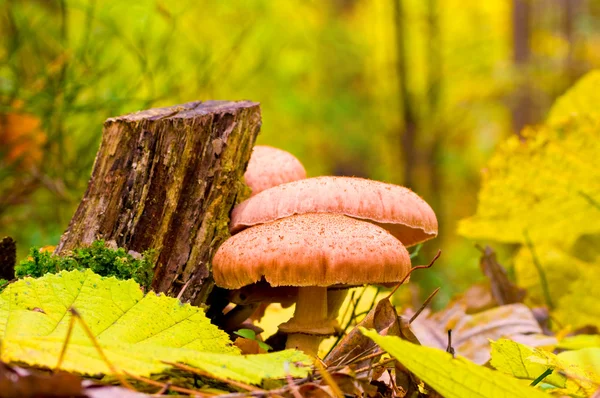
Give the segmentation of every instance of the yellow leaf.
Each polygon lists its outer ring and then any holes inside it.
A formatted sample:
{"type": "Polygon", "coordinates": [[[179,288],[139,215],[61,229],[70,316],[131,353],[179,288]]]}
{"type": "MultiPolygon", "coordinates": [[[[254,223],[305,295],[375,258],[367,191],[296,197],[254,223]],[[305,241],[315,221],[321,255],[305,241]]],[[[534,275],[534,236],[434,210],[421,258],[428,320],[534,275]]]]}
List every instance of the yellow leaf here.
{"type": "MultiPolygon", "coordinates": [[[[549,294],[553,305],[552,316],[563,325],[570,325],[574,328],[600,324],[600,296],[588,293],[595,290],[597,281],[600,277],[600,260],[591,263],[585,262],[553,246],[543,244],[535,247],[536,256],[546,278],[549,294]]],[[[532,305],[545,305],[546,301],[542,289],[542,285],[539,272],[534,265],[531,252],[527,247],[523,247],[514,259],[518,285],[528,290],[527,301],[532,305]]]]}
{"type": "Polygon", "coordinates": [[[548,120],[548,124],[557,125],[561,125],[573,119],[581,118],[597,120],[600,120],[600,112],[597,105],[600,101],[600,71],[592,71],[579,80],[566,94],[557,99],[549,113],[548,120]]]}
{"type": "Polygon", "coordinates": [[[380,336],[374,331],[362,328],[361,331],[426,383],[432,387],[446,398],[502,398],[507,397],[538,398],[549,397],[548,395],[536,389],[529,387],[518,380],[499,372],[475,364],[461,357],[453,358],[450,354],[438,349],[416,345],[394,336],[380,336]]]}
{"type": "Polygon", "coordinates": [[[503,337],[521,341],[526,340],[529,344],[540,345],[555,345],[557,340],[552,337],[544,336],[538,323],[529,308],[519,303],[495,307],[475,314],[466,314],[460,304],[454,305],[430,316],[427,310],[411,323],[411,327],[421,344],[439,348],[445,348],[447,344],[447,330],[452,329],[452,344],[457,354],[463,356],[477,364],[485,364],[490,358],[490,341],[503,337]]]}
{"type": "Polygon", "coordinates": [[[460,234],[473,239],[487,239],[501,242],[524,243],[528,237],[534,242],[558,242],[569,247],[580,235],[600,233],[600,169],[595,162],[600,154],[600,132],[596,125],[583,121],[566,129],[542,127],[524,132],[527,141],[521,143],[517,137],[511,137],[499,147],[483,173],[481,190],[478,195],[479,202],[475,215],[460,222],[458,230],[460,234]]]}
{"type": "Polygon", "coordinates": [[[518,137],[512,136],[499,147],[483,173],[478,207],[475,215],[460,222],[459,233],[469,238],[522,243],[529,237],[533,242],[553,242],[568,247],[581,235],[600,233],[600,169],[596,161],[600,154],[600,114],[597,110],[595,98],[600,95],[600,72],[592,72],[582,79],[558,101],[553,108],[547,124],[536,129],[526,129],[523,133],[525,141],[521,142],[518,137]]]}
{"type": "Polygon", "coordinates": [[[561,357],[540,349],[529,347],[507,339],[502,339],[492,343],[492,354],[491,365],[497,369],[518,378],[534,380],[550,368],[553,372],[542,381],[561,389],[562,393],[585,397],[591,395],[597,388],[600,381],[600,375],[580,366],[574,362],[573,357],[561,357]]]}
{"type": "Polygon", "coordinates": [[[590,347],[577,350],[567,351],[562,352],[557,355],[558,358],[565,363],[569,363],[582,369],[589,375],[594,382],[596,388],[600,387],[600,347],[590,347]]]}
{"type": "Polygon", "coordinates": [[[564,338],[559,342],[558,347],[559,348],[570,350],[576,350],[584,348],[596,347],[600,347],[600,335],[577,335],[564,338]]]}
{"type": "MultiPolygon", "coordinates": [[[[284,377],[288,369],[293,376],[305,376],[307,369],[293,365],[310,362],[304,354],[293,350],[270,354],[241,356],[226,334],[211,324],[201,308],[182,303],[178,300],[151,292],[145,295],[133,280],[122,281],[112,278],[104,278],[88,270],[48,274],[38,279],[26,278],[9,285],[0,295],[0,333],[2,340],[0,359],[6,362],[22,362],[30,365],[52,368],[56,366],[72,315],[68,310],[72,307],[76,308],[109,359],[118,370],[140,375],[148,375],[161,372],[169,368],[163,361],[186,363],[218,376],[250,383],[259,383],[263,378],[284,377]]],[[[104,374],[110,372],[81,326],[76,321],[61,369],[84,374],[104,374]]]]}

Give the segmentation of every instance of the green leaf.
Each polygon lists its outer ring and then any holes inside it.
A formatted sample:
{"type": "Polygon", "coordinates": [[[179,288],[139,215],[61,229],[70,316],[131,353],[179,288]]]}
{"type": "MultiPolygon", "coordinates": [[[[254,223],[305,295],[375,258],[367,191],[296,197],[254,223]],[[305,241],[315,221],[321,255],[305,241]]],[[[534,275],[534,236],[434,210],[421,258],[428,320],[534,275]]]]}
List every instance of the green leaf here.
{"type": "Polygon", "coordinates": [[[244,338],[250,339],[251,340],[255,340],[256,338],[256,334],[253,330],[249,329],[240,329],[238,330],[233,333],[244,338]]]}
{"type": "Polygon", "coordinates": [[[258,339],[257,340],[256,334],[253,330],[249,329],[240,329],[238,330],[233,333],[241,337],[251,340],[256,341],[260,348],[268,352],[268,351],[272,350],[272,347],[264,342],[258,339]]]}
{"type": "Polygon", "coordinates": [[[537,398],[548,397],[548,395],[500,372],[477,365],[461,357],[454,358],[449,353],[435,348],[419,346],[394,336],[380,336],[374,331],[361,328],[362,332],[395,358],[417,376],[446,398],[491,398],[510,397],[537,398]]]}
{"type": "Polygon", "coordinates": [[[583,357],[572,356],[562,357],[543,350],[531,347],[506,339],[501,339],[492,343],[492,354],[491,365],[500,371],[521,379],[533,380],[548,369],[552,369],[554,371],[542,381],[561,389],[560,392],[576,396],[586,397],[594,392],[600,379],[599,375],[592,372],[584,366],[583,357]],[[577,360],[581,361],[578,365],[577,360]]]}
{"type": "MultiPolygon", "coordinates": [[[[0,333],[2,340],[1,360],[8,362],[22,362],[30,365],[53,368],[57,363],[71,318],[70,307],[76,308],[109,359],[119,370],[141,375],[148,375],[161,372],[170,367],[162,361],[183,362],[219,376],[256,384],[266,377],[285,377],[286,363],[308,363],[308,357],[297,351],[287,351],[271,354],[240,356],[238,349],[232,346],[227,335],[211,324],[201,308],[181,303],[176,299],[153,293],[144,294],[135,282],[102,277],[87,270],[50,274],[38,279],[25,278],[10,285],[0,294],[0,333]]],[[[81,326],[76,321],[61,369],[86,374],[109,373],[108,367],[102,360],[81,326]]],[[[292,365],[288,367],[292,376],[305,376],[308,370],[292,365]]]]}

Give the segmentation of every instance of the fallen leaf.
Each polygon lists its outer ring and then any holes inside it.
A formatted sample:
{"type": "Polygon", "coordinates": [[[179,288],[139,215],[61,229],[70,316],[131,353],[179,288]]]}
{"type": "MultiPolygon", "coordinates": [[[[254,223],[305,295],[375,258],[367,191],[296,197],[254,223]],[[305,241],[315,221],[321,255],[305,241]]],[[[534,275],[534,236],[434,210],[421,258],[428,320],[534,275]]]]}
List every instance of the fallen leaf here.
{"type": "MultiPolygon", "coordinates": [[[[542,269],[545,277],[547,289],[553,305],[551,312],[552,316],[561,324],[565,326],[569,325],[574,328],[600,324],[600,296],[587,293],[596,289],[596,282],[600,276],[600,260],[590,263],[582,260],[552,245],[541,244],[535,248],[536,259],[542,269]]],[[[547,300],[542,287],[541,276],[535,265],[533,255],[528,248],[521,248],[515,258],[515,267],[518,284],[528,290],[527,304],[531,305],[545,305],[547,300]]]]}
{"type": "MultiPolygon", "coordinates": [[[[353,329],[338,343],[324,360],[327,366],[343,364],[345,360],[369,351],[374,345],[372,341],[360,332],[359,327],[371,328],[384,335],[390,335],[401,336],[418,344],[419,342],[410,329],[407,322],[401,319],[398,315],[394,307],[388,299],[383,299],[378,302],[358,325],[353,329]]],[[[362,367],[365,363],[358,363],[356,367],[362,367]]]]}
{"type": "Polygon", "coordinates": [[[0,363],[0,395],[5,398],[38,397],[85,397],[86,395],[83,391],[81,378],[75,375],[63,372],[51,374],[45,374],[33,372],[29,370],[17,367],[10,367],[4,363],[0,363]]]}
{"type": "MultiPolygon", "coordinates": [[[[289,372],[294,376],[304,377],[309,370],[295,365],[309,364],[309,359],[302,353],[292,350],[270,354],[239,356],[237,348],[232,346],[227,335],[209,322],[201,308],[181,303],[176,299],[153,293],[143,294],[139,286],[131,280],[123,281],[112,278],[103,278],[88,270],[49,274],[38,279],[26,278],[9,285],[0,295],[0,333],[4,336],[1,357],[6,362],[22,362],[30,365],[52,368],[56,366],[71,319],[69,308],[76,308],[109,359],[119,370],[143,376],[161,372],[170,367],[164,361],[185,363],[220,377],[251,383],[258,383],[265,378],[286,377],[285,362],[290,363],[289,372]]],[[[76,321],[61,369],[82,374],[109,374],[109,369],[80,325],[76,321]]]]}
{"type": "Polygon", "coordinates": [[[594,388],[599,387],[600,385],[600,347],[589,347],[576,350],[565,351],[556,355],[564,363],[571,364],[580,368],[586,373],[595,384],[594,388]]]}
{"type": "Polygon", "coordinates": [[[268,352],[260,346],[258,341],[242,337],[237,337],[235,341],[234,340],[234,345],[240,349],[241,353],[245,355],[254,354],[260,354],[268,352]]]}
{"type": "Polygon", "coordinates": [[[600,374],[595,374],[586,368],[572,362],[573,357],[561,357],[544,350],[528,346],[506,339],[501,339],[492,343],[492,355],[491,364],[494,368],[518,378],[530,380],[534,380],[551,368],[552,372],[542,380],[560,389],[561,393],[584,397],[591,395],[600,382],[600,374]]]}
{"type": "Polygon", "coordinates": [[[523,302],[526,292],[524,289],[518,287],[509,279],[506,271],[502,265],[497,260],[495,252],[487,245],[483,250],[482,256],[480,260],[480,267],[490,283],[491,292],[494,299],[498,305],[503,305],[523,302]]]}
{"type": "Polygon", "coordinates": [[[516,339],[538,346],[556,345],[556,338],[543,335],[540,327],[530,309],[522,304],[512,304],[493,308],[476,314],[466,314],[463,307],[459,305],[452,306],[438,313],[428,316],[429,311],[425,311],[422,315],[412,322],[411,327],[416,336],[423,345],[445,349],[447,345],[447,330],[452,330],[452,346],[457,354],[465,357],[478,364],[485,364],[490,358],[490,345],[489,340],[495,340],[504,337],[516,339]]]}
{"type": "Polygon", "coordinates": [[[563,338],[565,339],[560,340],[557,347],[562,349],[573,350],[581,349],[583,348],[600,347],[600,335],[587,335],[582,335],[570,336],[563,338]]]}
{"type": "Polygon", "coordinates": [[[443,396],[447,398],[496,398],[503,397],[526,398],[536,398],[548,397],[550,396],[500,372],[476,364],[462,357],[455,358],[445,351],[430,347],[420,346],[394,336],[381,336],[375,331],[361,328],[362,332],[376,343],[417,376],[443,396]]]}

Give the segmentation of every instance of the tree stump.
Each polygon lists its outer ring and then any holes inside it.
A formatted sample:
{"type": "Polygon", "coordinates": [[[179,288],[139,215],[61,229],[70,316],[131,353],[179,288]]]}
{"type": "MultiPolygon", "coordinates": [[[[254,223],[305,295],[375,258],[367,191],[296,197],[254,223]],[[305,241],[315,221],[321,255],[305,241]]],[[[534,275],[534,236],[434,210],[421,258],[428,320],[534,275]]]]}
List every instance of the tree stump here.
{"type": "Polygon", "coordinates": [[[87,190],[55,252],[61,253],[97,240],[114,241],[117,245],[140,253],[148,249],[157,250],[157,260],[152,288],[195,304],[205,302],[213,286],[210,263],[215,250],[228,235],[229,214],[243,185],[242,178],[261,124],[259,103],[249,102],[205,101],[188,103],[172,107],[152,109],[108,119],[104,125],[102,142],[97,155],[87,190]]]}

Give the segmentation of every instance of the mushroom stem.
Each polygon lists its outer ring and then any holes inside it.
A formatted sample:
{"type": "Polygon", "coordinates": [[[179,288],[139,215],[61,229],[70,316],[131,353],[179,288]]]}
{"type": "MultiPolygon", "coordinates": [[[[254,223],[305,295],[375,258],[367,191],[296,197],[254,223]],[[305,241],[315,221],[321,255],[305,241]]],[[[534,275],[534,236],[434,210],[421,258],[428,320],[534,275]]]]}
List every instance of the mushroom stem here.
{"type": "Polygon", "coordinates": [[[289,330],[288,341],[287,339],[286,348],[291,349],[295,348],[316,357],[318,353],[318,348],[324,337],[332,332],[333,328],[329,326],[327,299],[327,287],[300,287],[298,290],[298,297],[294,317],[286,323],[280,326],[281,331],[289,330]]]}
{"type": "Polygon", "coordinates": [[[336,323],[336,327],[339,328],[339,326],[336,321],[339,314],[339,311],[346,298],[349,289],[329,289],[327,295],[328,314],[328,318],[336,323]]]}

